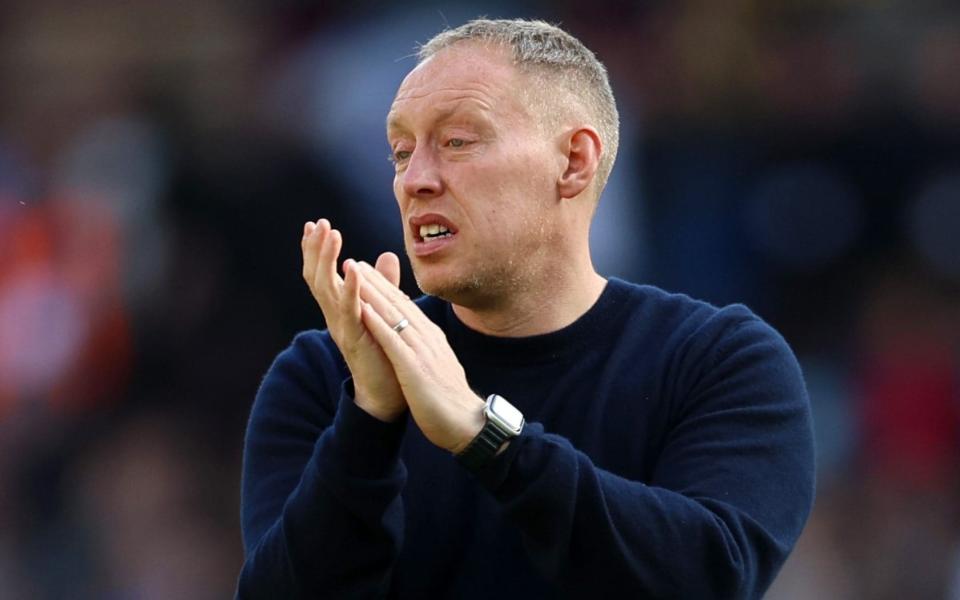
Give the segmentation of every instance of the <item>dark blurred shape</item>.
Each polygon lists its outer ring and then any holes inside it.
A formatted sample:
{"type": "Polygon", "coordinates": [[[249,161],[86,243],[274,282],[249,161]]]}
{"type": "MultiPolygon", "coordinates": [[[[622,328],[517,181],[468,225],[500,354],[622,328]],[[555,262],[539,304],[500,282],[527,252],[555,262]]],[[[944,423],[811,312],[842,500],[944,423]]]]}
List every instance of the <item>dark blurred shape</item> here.
{"type": "Polygon", "coordinates": [[[229,503],[217,500],[210,486],[225,483],[206,462],[197,447],[199,440],[185,424],[162,413],[147,412],[124,421],[91,444],[78,458],[67,488],[74,511],[72,515],[76,533],[80,534],[94,562],[79,581],[66,581],[64,591],[77,584],[92,591],[90,597],[127,597],[159,600],[173,598],[210,599],[223,598],[232,585],[237,554],[233,538],[219,513],[232,507],[229,503]]]}
{"type": "Polygon", "coordinates": [[[960,283],[960,171],[955,170],[940,175],[927,182],[918,196],[914,199],[909,211],[909,229],[910,241],[935,274],[941,277],[960,283]]]}
{"type": "Polygon", "coordinates": [[[863,214],[856,188],[840,175],[824,165],[808,164],[787,164],[760,174],[753,194],[747,197],[745,206],[747,232],[762,251],[783,267],[798,269],[813,269],[837,258],[852,247],[863,226],[863,214]]]}

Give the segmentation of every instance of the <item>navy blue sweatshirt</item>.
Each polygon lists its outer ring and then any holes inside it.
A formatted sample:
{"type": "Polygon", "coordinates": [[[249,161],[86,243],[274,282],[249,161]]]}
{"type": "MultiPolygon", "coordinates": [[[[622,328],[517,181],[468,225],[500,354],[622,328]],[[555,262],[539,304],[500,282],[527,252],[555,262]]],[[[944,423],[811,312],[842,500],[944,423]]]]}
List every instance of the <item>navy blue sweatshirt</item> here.
{"type": "Polygon", "coordinates": [[[598,302],[576,322],[556,332],[524,338],[487,337],[462,325],[446,302],[427,296],[417,305],[444,330],[478,395],[501,394],[525,414],[527,426],[502,454],[475,476],[463,469],[452,455],[428,442],[410,418],[384,424],[354,405],[348,369],[327,332],[303,332],[279,355],[263,381],[252,410],[245,443],[242,486],[242,525],[246,559],[238,582],[238,598],[596,598],[760,598],[795,543],[812,507],[814,462],[808,397],[796,359],[782,337],[740,304],[721,309],[655,288],[610,279],[598,302]]]}

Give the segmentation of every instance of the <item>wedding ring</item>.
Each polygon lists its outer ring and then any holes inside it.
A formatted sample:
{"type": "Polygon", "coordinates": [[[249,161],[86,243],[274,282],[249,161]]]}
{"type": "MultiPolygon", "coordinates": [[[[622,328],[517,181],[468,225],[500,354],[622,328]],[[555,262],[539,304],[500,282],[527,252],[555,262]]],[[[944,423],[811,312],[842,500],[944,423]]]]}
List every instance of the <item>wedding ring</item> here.
{"type": "Polygon", "coordinates": [[[393,331],[397,332],[398,334],[410,325],[409,320],[403,317],[397,324],[392,327],[393,331]]]}

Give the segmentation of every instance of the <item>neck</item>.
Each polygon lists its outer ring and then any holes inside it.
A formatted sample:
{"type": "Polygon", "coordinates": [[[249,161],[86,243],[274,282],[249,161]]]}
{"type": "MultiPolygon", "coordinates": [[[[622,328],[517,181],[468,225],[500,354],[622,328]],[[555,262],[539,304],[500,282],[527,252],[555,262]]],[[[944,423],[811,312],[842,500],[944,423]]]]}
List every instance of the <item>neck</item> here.
{"type": "Polygon", "coordinates": [[[458,318],[471,329],[485,334],[503,337],[523,337],[553,332],[568,326],[588,311],[598,299],[606,284],[606,280],[594,271],[587,254],[586,264],[572,269],[568,264],[562,273],[551,273],[517,293],[493,303],[485,303],[482,308],[453,304],[453,309],[458,318]]]}

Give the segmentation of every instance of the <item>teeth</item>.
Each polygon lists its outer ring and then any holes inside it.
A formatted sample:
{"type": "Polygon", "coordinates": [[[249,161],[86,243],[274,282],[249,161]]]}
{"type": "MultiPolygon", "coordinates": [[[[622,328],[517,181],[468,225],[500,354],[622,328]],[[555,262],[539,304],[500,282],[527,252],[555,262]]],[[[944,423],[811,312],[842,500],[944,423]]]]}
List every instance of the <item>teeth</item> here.
{"type": "Polygon", "coordinates": [[[425,238],[429,236],[436,236],[445,233],[449,233],[449,229],[444,226],[439,224],[434,223],[432,224],[425,224],[420,226],[419,232],[420,238],[425,238]]]}

